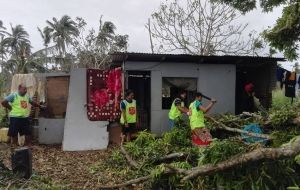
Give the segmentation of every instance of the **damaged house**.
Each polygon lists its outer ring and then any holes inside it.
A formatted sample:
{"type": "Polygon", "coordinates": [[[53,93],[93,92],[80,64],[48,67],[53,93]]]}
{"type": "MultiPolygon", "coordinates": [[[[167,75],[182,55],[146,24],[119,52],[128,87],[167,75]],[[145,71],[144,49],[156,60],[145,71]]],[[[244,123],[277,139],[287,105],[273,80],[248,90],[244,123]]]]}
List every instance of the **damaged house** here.
{"type": "Polygon", "coordinates": [[[241,110],[241,98],[243,91],[243,87],[246,82],[252,82],[255,86],[255,90],[262,103],[266,108],[270,107],[272,98],[272,91],[276,84],[276,71],[277,61],[285,61],[282,58],[240,56],[208,56],[161,54],[129,53],[111,53],[111,69],[106,71],[94,69],[74,69],[69,73],[35,74],[36,81],[42,81],[44,89],[40,87],[38,100],[44,99],[48,109],[32,114],[38,121],[35,127],[40,144],[62,144],[62,150],[70,151],[102,149],[108,146],[109,141],[118,142],[121,130],[117,123],[120,116],[119,104],[125,89],[130,89],[134,91],[138,110],[139,130],[147,130],[159,136],[169,130],[168,123],[168,113],[173,100],[180,90],[186,90],[188,95],[186,102],[188,104],[193,100],[193,96],[198,90],[207,96],[216,98],[218,102],[210,113],[228,113],[239,114],[241,110]]]}

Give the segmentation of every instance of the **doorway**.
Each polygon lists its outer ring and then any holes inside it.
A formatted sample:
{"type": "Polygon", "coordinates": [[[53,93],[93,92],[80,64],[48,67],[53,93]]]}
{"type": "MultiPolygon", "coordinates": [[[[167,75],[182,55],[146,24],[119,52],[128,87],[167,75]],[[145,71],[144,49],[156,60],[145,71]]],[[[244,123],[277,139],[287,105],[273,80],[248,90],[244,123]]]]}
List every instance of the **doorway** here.
{"type": "Polygon", "coordinates": [[[137,103],[138,123],[139,123],[138,130],[150,130],[150,117],[151,97],[151,72],[149,71],[127,71],[127,85],[128,89],[132,89],[135,94],[135,99],[137,103]]]}

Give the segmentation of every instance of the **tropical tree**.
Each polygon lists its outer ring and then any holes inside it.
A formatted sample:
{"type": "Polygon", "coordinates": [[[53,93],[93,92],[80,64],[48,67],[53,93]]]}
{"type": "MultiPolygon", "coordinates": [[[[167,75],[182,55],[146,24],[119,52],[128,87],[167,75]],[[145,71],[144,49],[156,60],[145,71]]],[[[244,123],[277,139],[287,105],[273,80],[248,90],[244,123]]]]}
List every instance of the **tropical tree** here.
{"type": "Polygon", "coordinates": [[[105,68],[109,66],[109,53],[117,51],[126,51],[128,46],[128,35],[124,35],[116,34],[116,26],[112,22],[108,21],[103,21],[101,16],[99,23],[99,28],[98,32],[93,29],[89,30],[87,35],[84,35],[85,31],[86,23],[83,18],[76,18],[77,27],[80,31],[80,35],[74,40],[73,45],[74,49],[74,53],[77,57],[77,62],[79,67],[105,68]]]}
{"type": "Polygon", "coordinates": [[[52,29],[50,27],[46,26],[43,30],[38,27],[38,30],[43,40],[43,43],[45,47],[46,49],[51,41],[51,35],[52,29]]]}
{"type": "Polygon", "coordinates": [[[234,8],[217,2],[215,3],[208,0],[188,0],[184,1],[172,0],[167,0],[161,4],[158,10],[152,14],[152,23],[150,28],[149,21],[147,28],[149,28],[150,34],[155,41],[157,51],[177,51],[185,53],[200,55],[229,54],[255,54],[256,50],[262,48],[263,42],[256,37],[255,32],[251,32],[248,37],[243,34],[248,24],[238,23],[239,14],[234,8]]]}
{"type": "Polygon", "coordinates": [[[7,47],[9,48],[11,55],[15,57],[16,58],[20,58],[30,51],[31,46],[30,45],[29,34],[25,30],[22,25],[16,25],[14,28],[11,24],[11,32],[7,32],[6,34],[7,34],[2,41],[2,44],[7,47]]]}
{"type": "Polygon", "coordinates": [[[10,27],[11,31],[9,32],[5,32],[5,35],[2,41],[1,40],[1,45],[4,52],[2,53],[5,54],[5,50],[8,50],[9,55],[10,53],[10,57],[5,63],[2,55],[2,69],[11,73],[12,74],[19,72],[24,72],[23,65],[25,65],[25,58],[30,55],[31,49],[30,41],[29,39],[29,35],[22,25],[18,25],[14,26],[10,25],[12,26],[10,27]]]}
{"type": "MultiPolygon", "coordinates": [[[[43,57],[41,53],[32,53],[30,44],[29,35],[22,25],[16,25],[14,28],[11,24],[11,32],[6,31],[2,32],[3,39],[0,43],[4,53],[2,55],[8,54],[7,58],[4,59],[4,56],[2,56],[2,61],[1,65],[3,70],[6,75],[12,75],[16,73],[40,72],[45,72],[46,70],[44,63],[41,59],[43,57]]],[[[37,51],[40,52],[42,51],[37,51]]]]}
{"type": "Polygon", "coordinates": [[[4,58],[6,57],[7,50],[3,43],[2,42],[6,34],[7,34],[6,29],[3,25],[3,23],[0,19],[0,48],[1,62],[0,64],[1,72],[3,72],[3,68],[2,67],[4,62],[4,58]]]}
{"type": "Polygon", "coordinates": [[[60,55],[61,55],[65,56],[67,47],[72,43],[72,38],[76,37],[79,35],[79,31],[77,27],[76,28],[76,24],[68,15],[64,15],[59,21],[57,18],[53,17],[52,21],[47,20],[48,27],[44,28],[43,33],[45,34],[44,43],[47,44],[50,42],[49,38],[50,36],[60,53],[60,55]]]}
{"type": "Polygon", "coordinates": [[[264,31],[263,35],[266,40],[270,46],[284,53],[285,57],[286,57],[290,60],[294,60],[298,58],[299,54],[300,30],[300,1],[298,0],[246,0],[211,0],[217,2],[221,2],[229,5],[235,8],[243,13],[246,13],[250,11],[255,9],[257,4],[260,4],[260,6],[264,12],[269,12],[273,10],[273,8],[280,6],[284,6],[281,17],[278,18],[275,25],[264,31]]]}
{"type": "Polygon", "coordinates": [[[47,57],[46,62],[47,60],[56,65],[54,66],[63,70],[69,70],[73,61],[71,60],[73,56],[69,56],[71,55],[67,52],[68,47],[72,44],[73,38],[75,38],[79,35],[79,31],[77,27],[76,28],[76,24],[68,15],[64,15],[59,20],[53,16],[52,21],[47,20],[46,22],[48,26],[42,29],[38,28],[39,33],[40,32],[45,48],[45,57],[47,57]],[[49,47],[47,46],[53,41],[54,45],[55,46],[49,47]],[[55,47],[57,51],[52,50],[55,47]]]}

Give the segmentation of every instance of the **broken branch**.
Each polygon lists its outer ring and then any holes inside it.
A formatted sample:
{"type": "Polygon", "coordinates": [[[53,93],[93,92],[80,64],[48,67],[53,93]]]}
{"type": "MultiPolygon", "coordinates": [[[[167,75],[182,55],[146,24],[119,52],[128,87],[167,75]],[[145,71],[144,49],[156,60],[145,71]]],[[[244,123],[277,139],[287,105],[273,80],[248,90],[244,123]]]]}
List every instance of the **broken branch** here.
{"type": "Polygon", "coordinates": [[[217,121],[213,118],[209,116],[206,116],[206,118],[212,121],[218,125],[218,129],[219,128],[232,132],[241,133],[243,133],[249,136],[261,138],[267,139],[271,139],[272,138],[268,135],[262,134],[253,133],[246,131],[240,129],[227,127],[227,126],[222,123],[217,121]]]}
{"type": "Polygon", "coordinates": [[[134,161],[124,148],[122,145],[120,148],[121,153],[124,155],[127,160],[127,161],[129,164],[131,166],[137,169],[138,167],[138,166],[137,162],[134,161]]]}
{"type": "Polygon", "coordinates": [[[109,186],[104,186],[98,188],[100,189],[115,189],[127,186],[134,184],[142,183],[143,182],[151,179],[151,175],[146,175],[148,176],[145,176],[131,180],[128,181],[124,183],[120,184],[113,185],[109,186]]]}
{"type": "Polygon", "coordinates": [[[183,181],[189,180],[199,176],[207,175],[226,170],[236,166],[250,162],[256,161],[264,159],[274,159],[272,160],[283,158],[292,157],[297,155],[300,154],[300,139],[299,137],[296,141],[288,146],[280,148],[263,148],[257,149],[251,152],[238,156],[234,156],[234,158],[221,162],[220,163],[215,165],[209,164],[193,168],[191,170],[187,170],[189,174],[185,176],[182,180],[183,181]]]}
{"type": "Polygon", "coordinates": [[[155,163],[159,163],[164,162],[170,160],[182,158],[187,156],[189,154],[181,152],[179,153],[172,153],[160,158],[159,159],[155,161],[155,163]]]}

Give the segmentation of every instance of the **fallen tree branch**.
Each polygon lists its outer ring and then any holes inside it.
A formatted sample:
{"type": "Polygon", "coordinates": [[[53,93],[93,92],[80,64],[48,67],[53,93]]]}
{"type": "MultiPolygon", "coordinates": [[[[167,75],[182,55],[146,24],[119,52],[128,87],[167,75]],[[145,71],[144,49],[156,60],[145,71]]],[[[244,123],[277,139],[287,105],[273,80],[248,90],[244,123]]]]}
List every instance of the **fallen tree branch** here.
{"type": "Polygon", "coordinates": [[[127,181],[127,182],[119,184],[108,186],[104,186],[98,188],[100,189],[115,189],[127,186],[134,184],[142,183],[143,182],[151,179],[151,175],[146,175],[148,176],[145,176],[131,180],[127,181]]]}
{"type": "Polygon", "coordinates": [[[137,170],[138,166],[138,165],[136,161],[134,161],[124,148],[122,145],[120,148],[121,153],[125,156],[125,157],[130,166],[136,168],[137,170]]]}
{"type": "MultiPolygon", "coordinates": [[[[287,146],[279,148],[263,148],[257,149],[251,152],[241,155],[236,155],[232,157],[232,158],[214,165],[212,164],[208,164],[201,166],[192,168],[188,170],[173,167],[169,165],[166,165],[167,170],[163,173],[164,175],[177,174],[182,174],[186,176],[182,178],[182,182],[201,176],[206,175],[210,175],[220,171],[224,171],[239,165],[245,164],[250,162],[257,161],[264,159],[274,159],[272,160],[297,156],[300,152],[300,138],[297,138],[295,141],[287,146]]],[[[114,189],[140,183],[147,181],[151,179],[151,175],[149,175],[127,181],[125,183],[108,186],[103,186],[99,189],[114,189]]]]}
{"type": "Polygon", "coordinates": [[[219,128],[232,132],[241,133],[243,133],[249,136],[262,138],[267,139],[272,139],[271,136],[263,134],[252,133],[250,132],[235,128],[231,128],[227,126],[220,122],[219,122],[213,118],[209,116],[206,116],[206,118],[212,121],[218,125],[218,129],[219,128]]]}
{"type": "MultiPolygon", "coordinates": [[[[100,189],[115,189],[140,183],[150,180],[152,177],[151,175],[147,175],[147,176],[140,177],[132,180],[130,180],[124,183],[114,185],[106,186],[102,186],[98,188],[100,189]]],[[[188,172],[186,172],[187,170],[177,168],[173,168],[173,167],[166,165],[167,168],[165,172],[163,172],[163,175],[180,174],[185,174],[188,172]]]]}
{"type": "Polygon", "coordinates": [[[155,163],[160,163],[170,160],[183,158],[189,155],[186,153],[180,152],[178,153],[172,153],[160,158],[155,161],[155,163]]]}
{"type": "Polygon", "coordinates": [[[251,152],[238,156],[234,156],[234,158],[229,159],[225,161],[219,163],[215,165],[209,164],[193,168],[187,171],[187,175],[181,180],[184,181],[189,180],[199,176],[207,175],[217,173],[215,172],[223,171],[230,168],[250,162],[257,161],[264,159],[273,159],[273,160],[282,158],[293,157],[299,154],[300,154],[300,139],[299,137],[296,141],[288,146],[280,148],[263,148],[257,149],[251,152]]]}

